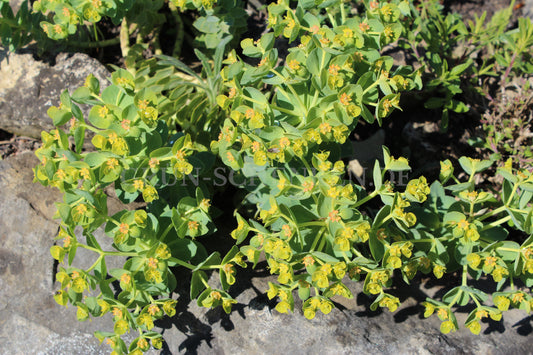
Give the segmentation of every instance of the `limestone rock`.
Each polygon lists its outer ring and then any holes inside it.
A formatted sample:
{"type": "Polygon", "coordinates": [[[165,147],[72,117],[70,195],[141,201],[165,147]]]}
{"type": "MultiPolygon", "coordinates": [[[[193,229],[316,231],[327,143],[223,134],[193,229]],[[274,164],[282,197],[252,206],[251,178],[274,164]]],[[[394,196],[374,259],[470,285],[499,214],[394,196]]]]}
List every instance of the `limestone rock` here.
{"type": "MultiPolygon", "coordinates": [[[[41,131],[53,129],[52,121],[47,114],[48,107],[59,105],[60,94],[66,89],[71,93],[77,88],[83,85],[87,76],[91,73],[100,80],[101,88],[105,87],[109,73],[101,63],[85,54],[79,53],[74,54],[62,53],[55,58],[55,66],[34,59],[32,53],[10,53],[0,48],[0,129],[19,135],[40,138],[41,131]]],[[[88,115],[88,107],[82,108],[84,115],[88,115]]]]}
{"type": "Polygon", "coordinates": [[[10,7],[12,8],[14,14],[16,14],[19,10],[24,0],[9,0],[10,7]]]}
{"type": "Polygon", "coordinates": [[[0,316],[0,342],[2,346],[2,352],[32,354],[42,353],[49,354],[98,354],[97,349],[102,347],[92,334],[103,323],[99,321],[80,323],[76,320],[75,307],[64,308],[57,305],[53,298],[54,292],[53,278],[54,270],[54,260],[50,257],[49,249],[58,230],[58,224],[50,219],[55,209],[53,203],[61,198],[56,190],[32,183],[33,174],[30,168],[39,162],[31,151],[0,161],[0,232],[0,297],[1,301],[0,316]]]}
{"type": "MultiPolygon", "coordinates": [[[[280,314],[274,310],[275,303],[267,298],[265,293],[269,281],[275,280],[262,261],[255,270],[239,269],[237,281],[229,291],[238,301],[230,315],[226,315],[221,308],[211,310],[200,307],[188,298],[190,273],[177,270],[178,288],[173,296],[178,299],[176,316],[156,322],[156,331],[162,331],[166,341],[163,351],[150,350],[149,355],[191,353],[208,354],[356,354],[360,353],[395,354],[533,354],[530,344],[532,318],[522,311],[515,310],[504,313],[503,322],[482,323],[482,334],[475,336],[463,328],[454,333],[444,335],[439,332],[440,321],[434,316],[423,320],[421,302],[440,290],[427,284],[398,287],[394,291],[403,302],[401,308],[394,313],[368,310],[372,299],[361,294],[362,282],[347,284],[356,297],[352,299],[336,299],[336,308],[328,315],[318,314],[314,320],[306,320],[301,311],[301,301],[295,300],[295,314],[280,314]]],[[[81,323],[76,320],[76,308],[72,306],[66,309],[57,305],[52,297],[57,286],[53,284],[54,262],[48,251],[59,226],[52,218],[54,210],[53,202],[61,198],[56,190],[31,183],[32,176],[31,168],[38,162],[30,151],[0,161],[0,319],[0,342],[4,354],[40,354],[97,355],[110,353],[109,346],[100,344],[92,335],[95,330],[110,331],[113,326],[110,315],[81,323]]],[[[76,259],[82,266],[90,263],[95,255],[78,254],[76,259]]],[[[209,284],[217,288],[218,275],[212,274],[209,284]]],[[[459,313],[459,323],[464,322],[467,313],[459,313]]],[[[135,332],[127,335],[129,342],[135,337],[135,332]]],[[[98,240],[107,238],[98,231],[98,240]]]]}
{"type": "MultiPolygon", "coordinates": [[[[237,282],[230,291],[238,301],[229,316],[219,309],[209,310],[198,307],[195,302],[189,303],[186,296],[180,296],[176,316],[169,321],[157,323],[164,334],[170,353],[229,354],[428,354],[533,354],[529,342],[531,331],[531,318],[523,311],[513,310],[505,313],[501,323],[491,321],[482,325],[482,334],[474,335],[463,327],[456,332],[445,335],[439,332],[440,322],[437,317],[423,318],[423,307],[419,305],[428,296],[433,296],[439,288],[426,289],[426,285],[406,286],[399,296],[404,303],[395,313],[379,310],[374,312],[368,309],[372,299],[362,294],[362,283],[347,282],[354,294],[354,298],[350,300],[343,298],[335,299],[336,307],[328,316],[318,312],[314,319],[308,321],[301,312],[301,301],[295,299],[295,314],[281,314],[273,309],[275,304],[266,297],[265,292],[268,288],[268,281],[275,281],[275,277],[270,276],[265,264],[260,263],[256,271],[238,270],[237,282]]],[[[457,318],[460,324],[465,321],[467,313],[460,313],[457,318]]],[[[216,275],[208,282],[216,287],[216,275]]]]}

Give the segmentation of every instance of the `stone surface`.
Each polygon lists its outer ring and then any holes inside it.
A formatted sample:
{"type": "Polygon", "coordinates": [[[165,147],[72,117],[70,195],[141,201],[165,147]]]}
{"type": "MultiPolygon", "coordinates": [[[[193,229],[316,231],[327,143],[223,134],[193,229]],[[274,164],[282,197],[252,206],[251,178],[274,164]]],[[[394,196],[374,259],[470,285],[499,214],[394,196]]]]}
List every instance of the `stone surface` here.
{"type": "MultiPolygon", "coordinates": [[[[335,308],[328,316],[318,312],[314,320],[306,320],[300,309],[302,302],[295,300],[295,314],[280,314],[273,309],[274,304],[263,293],[273,279],[261,264],[255,272],[238,270],[240,278],[230,291],[239,302],[229,316],[220,309],[207,310],[185,300],[178,304],[178,314],[170,321],[160,325],[167,342],[167,350],[164,354],[190,353],[211,354],[409,354],[533,354],[530,344],[532,318],[521,311],[513,310],[506,313],[502,322],[491,322],[482,324],[482,333],[477,337],[463,327],[457,332],[446,335],[439,333],[440,322],[436,316],[423,320],[423,307],[417,305],[440,288],[414,285],[405,287],[399,296],[403,303],[399,310],[394,313],[369,310],[370,299],[361,293],[363,284],[350,283],[350,288],[356,296],[350,300],[338,298],[335,308]]],[[[460,325],[466,318],[466,313],[459,313],[458,318],[460,325]]],[[[216,278],[212,277],[210,284],[216,284],[216,278]]]]}
{"type": "MultiPolygon", "coordinates": [[[[95,330],[109,331],[113,329],[112,320],[108,317],[94,319],[81,323],[76,320],[76,308],[72,306],[65,308],[58,305],[52,298],[59,284],[53,282],[57,267],[49,252],[58,231],[58,222],[52,219],[55,212],[54,203],[62,199],[58,190],[32,183],[33,177],[32,167],[39,162],[32,152],[25,152],[0,162],[0,251],[0,343],[2,347],[1,353],[18,354],[96,354],[109,354],[109,346],[100,344],[93,334],[95,330]]],[[[80,248],[74,263],[76,267],[88,267],[95,261],[95,254],[80,248]]],[[[111,238],[105,237],[101,229],[95,232],[95,236],[104,248],[111,248],[111,238]]],[[[109,268],[122,266],[123,260],[116,259],[106,259],[109,268]]],[[[109,207],[111,211],[119,211],[119,202],[114,199],[109,199],[109,207]]],[[[83,238],[78,232],[78,237],[83,242],[83,238]]]]}
{"type": "Polygon", "coordinates": [[[59,193],[55,190],[32,183],[33,175],[31,169],[38,161],[31,151],[0,161],[0,243],[0,341],[3,353],[16,354],[95,354],[96,349],[104,349],[92,335],[103,323],[99,320],[83,323],[76,322],[75,307],[64,308],[57,305],[53,299],[54,289],[53,281],[54,269],[54,260],[50,257],[49,249],[58,230],[58,224],[51,219],[55,210],[54,203],[60,199],[59,193]]]}
{"type": "MultiPolygon", "coordinates": [[[[31,53],[10,53],[0,48],[0,129],[19,135],[40,138],[41,131],[53,129],[52,120],[47,116],[48,107],[58,105],[61,92],[68,88],[70,94],[78,87],[83,85],[87,76],[92,73],[99,79],[102,88],[106,86],[109,73],[105,67],[96,60],[82,53],[71,54],[67,53],[58,54],[55,60],[55,65],[50,65],[44,62],[35,60],[31,53]]],[[[85,106],[83,115],[88,115],[88,110],[85,106]]]]}
{"type": "Polygon", "coordinates": [[[25,0],[9,0],[10,7],[12,8],[14,14],[16,14],[19,10],[21,6],[24,1],[25,0]]]}
{"type": "MultiPolygon", "coordinates": [[[[349,285],[356,298],[336,300],[336,308],[328,315],[319,314],[312,320],[305,319],[300,309],[302,302],[296,301],[294,314],[280,314],[274,310],[275,304],[264,295],[270,281],[274,280],[262,262],[255,270],[238,270],[238,281],[229,291],[239,302],[228,316],[220,308],[212,310],[199,307],[187,297],[190,274],[178,274],[177,313],[173,318],[159,321],[155,330],[162,331],[166,341],[163,351],[152,350],[149,354],[286,354],[355,354],[359,353],[402,354],[531,354],[532,317],[515,310],[505,313],[503,322],[484,323],[481,336],[473,336],[466,328],[445,336],[439,332],[440,321],[434,316],[424,321],[420,304],[428,295],[432,296],[441,287],[425,283],[402,287],[393,291],[403,302],[401,309],[392,314],[387,311],[369,311],[370,298],[360,293],[361,283],[349,285]]],[[[0,310],[0,342],[4,354],[35,354],[96,355],[109,353],[109,347],[100,344],[92,335],[95,330],[112,330],[112,322],[109,316],[81,323],[76,320],[75,307],[62,308],[53,301],[53,294],[57,286],[53,284],[54,262],[48,251],[59,226],[52,218],[54,210],[53,202],[61,199],[56,190],[32,184],[32,168],[37,162],[31,151],[0,161],[0,310]]],[[[78,255],[82,264],[91,262],[93,255],[78,255]]],[[[218,277],[214,273],[209,283],[217,288],[218,277]]],[[[464,321],[467,313],[459,313],[459,322],[464,321]]],[[[98,233],[99,241],[107,238],[98,233]]],[[[135,334],[129,334],[130,341],[135,334]]]]}

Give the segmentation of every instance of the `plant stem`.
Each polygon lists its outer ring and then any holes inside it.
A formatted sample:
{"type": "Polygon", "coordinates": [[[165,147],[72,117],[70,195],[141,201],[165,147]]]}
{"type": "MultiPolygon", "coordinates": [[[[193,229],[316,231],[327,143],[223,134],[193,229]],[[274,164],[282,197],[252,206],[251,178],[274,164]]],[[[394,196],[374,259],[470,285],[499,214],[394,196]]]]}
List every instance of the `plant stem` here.
{"type": "Polygon", "coordinates": [[[160,240],[163,240],[167,235],[173,227],[173,225],[171,222],[170,224],[165,230],[162,235],[161,234],[160,240]]]}
{"type": "Polygon", "coordinates": [[[484,226],[481,230],[482,231],[484,231],[492,228],[502,224],[510,220],[511,218],[511,216],[509,215],[507,216],[502,218],[494,222],[492,222],[484,226]]]}
{"type": "Polygon", "coordinates": [[[325,229],[325,227],[322,227],[317,234],[311,246],[310,251],[310,252],[314,251],[316,246],[322,235],[325,229]]]}
{"type": "Polygon", "coordinates": [[[507,81],[508,76],[509,76],[517,56],[518,52],[516,51],[515,51],[510,61],[509,65],[506,70],[503,76],[502,75],[501,83],[502,93],[504,90],[506,81],[507,81]]]}
{"type": "Polygon", "coordinates": [[[356,202],[353,208],[356,208],[361,205],[365,203],[375,197],[379,194],[379,192],[378,190],[374,190],[371,194],[367,195],[366,197],[356,202]]]}
{"type": "Polygon", "coordinates": [[[169,0],[169,8],[176,22],[177,28],[177,32],[173,50],[173,57],[179,58],[181,54],[181,51],[185,35],[184,26],[183,21],[176,6],[169,0]]]}
{"type": "Polygon", "coordinates": [[[83,48],[98,48],[111,46],[116,45],[120,43],[120,39],[121,38],[117,37],[115,38],[98,41],[79,42],[75,42],[67,41],[67,45],[72,47],[83,48]]]}
{"type": "Polygon", "coordinates": [[[129,30],[129,26],[126,17],[124,17],[121,24],[119,39],[122,56],[125,58],[127,57],[130,49],[129,36],[130,35],[129,30]]]}
{"type": "Polygon", "coordinates": [[[98,38],[98,34],[97,30],[96,23],[93,23],[93,29],[95,41],[97,42],[99,41],[98,38]]]}
{"type": "Polygon", "coordinates": [[[312,221],[310,222],[306,222],[298,224],[298,227],[318,226],[322,226],[322,227],[326,224],[322,221],[312,221]]]}
{"type": "Polygon", "coordinates": [[[345,1],[341,0],[340,3],[341,22],[343,24],[345,23],[346,19],[346,13],[345,9],[344,2],[345,1]]]}
{"type": "Polygon", "coordinates": [[[505,211],[505,206],[502,206],[478,218],[478,221],[482,221],[493,216],[498,214],[501,212],[505,211]]]}
{"type": "Polygon", "coordinates": [[[93,269],[94,269],[104,256],[103,254],[100,254],[96,261],[87,269],[86,270],[87,273],[91,271],[93,269]]]}
{"type": "Polygon", "coordinates": [[[174,257],[172,257],[168,259],[169,261],[174,262],[179,265],[191,269],[189,270],[193,270],[197,267],[193,265],[185,262],[181,260],[174,257]]]}
{"type": "Polygon", "coordinates": [[[295,116],[299,117],[300,115],[294,111],[277,106],[272,104],[273,105],[268,105],[274,110],[276,110],[281,112],[292,116],[295,116]]]}

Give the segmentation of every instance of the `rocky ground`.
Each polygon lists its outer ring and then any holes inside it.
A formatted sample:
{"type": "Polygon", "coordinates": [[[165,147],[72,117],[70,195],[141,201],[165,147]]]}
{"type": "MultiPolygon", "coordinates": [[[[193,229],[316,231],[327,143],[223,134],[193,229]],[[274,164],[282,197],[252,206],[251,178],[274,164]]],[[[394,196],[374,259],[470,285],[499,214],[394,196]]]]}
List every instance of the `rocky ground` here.
{"type": "MultiPolygon", "coordinates": [[[[514,310],[506,313],[503,321],[484,324],[481,335],[474,336],[466,328],[445,336],[439,332],[440,321],[435,317],[422,319],[423,308],[418,305],[427,296],[439,291],[441,286],[422,282],[422,287],[417,283],[402,290],[402,307],[394,313],[370,311],[368,298],[361,293],[361,284],[354,284],[352,289],[359,292],[353,300],[339,299],[336,308],[327,316],[320,314],[310,321],[303,317],[297,304],[295,314],[279,314],[265,295],[270,276],[264,265],[259,264],[258,269],[238,271],[242,276],[231,291],[239,302],[229,316],[220,309],[210,310],[200,307],[186,298],[187,276],[183,274],[179,289],[177,316],[158,323],[157,329],[163,332],[166,342],[164,350],[152,354],[285,354],[355,354],[359,353],[386,354],[532,354],[531,341],[533,318],[521,311],[514,310]]],[[[111,330],[113,325],[110,316],[81,323],[76,320],[75,307],[63,308],[54,303],[53,295],[58,285],[53,283],[56,266],[48,251],[59,228],[53,219],[54,203],[61,198],[57,191],[32,183],[32,168],[38,161],[29,150],[0,161],[0,288],[0,342],[3,354],[105,354],[109,352],[107,345],[101,345],[91,334],[96,330],[111,330]]],[[[93,256],[89,253],[76,255],[79,263],[92,263],[93,256]]],[[[459,313],[459,323],[466,317],[466,313],[459,313]]],[[[98,234],[99,240],[106,240],[105,236],[98,234]]]]}
{"type": "MultiPolygon", "coordinates": [[[[22,54],[3,59],[1,72],[17,74],[15,84],[3,77],[0,97],[2,108],[0,125],[14,127],[29,138],[14,136],[8,139],[18,145],[16,150],[0,163],[0,336],[3,354],[104,354],[109,352],[108,347],[100,344],[92,335],[94,330],[112,330],[112,320],[108,317],[81,323],[77,321],[74,307],[62,308],[54,302],[53,295],[58,286],[53,281],[57,266],[48,251],[59,228],[54,218],[54,203],[62,198],[57,191],[34,184],[32,168],[38,162],[32,151],[38,143],[33,133],[51,126],[45,115],[47,106],[57,101],[58,93],[46,87],[52,79],[72,87],[80,85],[88,72],[101,72],[105,78],[105,69],[89,57],[79,54],[74,56],[62,55],[54,65],[34,61],[30,54],[22,54]],[[11,119],[3,113],[10,107],[11,119]],[[42,101],[43,106],[30,103],[42,101]],[[10,70],[14,65],[19,71],[10,70]]],[[[310,321],[304,318],[300,311],[290,315],[276,313],[264,292],[271,277],[263,264],[255,270],[241,270],[242,279],[230,290],[239,302],[230,316],[219,310],[209,310],[199,307],[184,296],[178,296],[178,314],[157,324],[167,341],[161,354],[195,353],[238,354],[286,353],[333,354],[367,353],[402,354],[531,354],[532,317],[520,311],[510,311],[501,322],[489,322],[478,337],[464,329],[445,336],[439,332],[439,322],[436,316],[423,321],[422,307],[418,305],[428,295],[438,292],[440,286],[425,284],[405,288],[402,308],[394,313],[369,311],[369,298],[360,293],[362,285],[352,285],[359,293],[353,300],[338,300],[337,307],[328,316],[320,315],[310,321]]],[[[90,264],[93,256],[89,254],[77,256],[77,262],[90,264]]],[[[183,276],[179,294],[187,294],[187,276],[183,276]]],[[[371,140],[378,145],[382,144],[381,132],[371,140]]],[[[100,233],[99,240],[107,238],[100,233]]],[[[362,156],[363,161],[372,157],[362,156]]]]}
{"type": "MultiPolygon", "coordinates": [[[[75,307],[59,307],[52,298],[57,286],[54,282],[57,266],[48,251],[58,230],[57,221],[53,219],[55,202],[62,198],[58,191],[33,183],[33,168],[38,162],[32,151],[39,146],[40,131],[53,127],[45,112],[52,105],[57,104],[61,89],[79,87],[89,73],[93,73],[104,83],[109,73],[99,62],[83,54],[61,54],[46,62],[34,60],[32,53],[9,54],[0,48],[0,158],[0,245],[0,354],[108,354],[108,346],[100,344],[92,335],[95,330],[112,330],[112,318],[106,317],[81,323],[77,321],[75,307]]],[[[433,284],[424,279],[401,289],[402,307],[394,313],[369,310],[369,299],[360,292],[363,285],[353,284],[355,299],[339,299],[334,310],[327,316],[320,314],[313,320],[306,320],[296,304],[296,314],[279,314],[264,293],[272,276],[261,262],[255,270],[240,270],[240,278],[230,291],[239,302],[229,316],[220,309],[210,310],[198,306],[187,298],[188,275],[182,275],[175,298],[179,299],[176,317],[158,322],[156,330],[162,331],[166,341],[164,349],[151,354],[305,354],[532,354],[533,317],[516,310],[507,312],[501,322],[489,321],[483,325],[481,335],[475,336],[463,328],[452,334],[444,335],[439,332],[440,321],[434,316],[423,320],[423,307],[419,305],[425,298],[439,292],[444,283],[433,284]]],[[[382,130],[368,140],[357,145],[360,163],[373,159],[372,152],[378,151],[385,138],[382,130]]],[[[78,253],[77,262],[91,264],[94,255],[78,253]]],[[[456,3],[474,12],[476,1],[460,1],[456,3]]],[[[528,15],[533,16],[532,0],[526,0],[528,15]]],[[[357,161],[351,165],[355,173],[364,169],[357,161]]],[[[466,312],[459,314],[459,323],[466,318],[466,312]]],[[[101,232],[97,237],[102,241],[107,238],[101,232]]]]}

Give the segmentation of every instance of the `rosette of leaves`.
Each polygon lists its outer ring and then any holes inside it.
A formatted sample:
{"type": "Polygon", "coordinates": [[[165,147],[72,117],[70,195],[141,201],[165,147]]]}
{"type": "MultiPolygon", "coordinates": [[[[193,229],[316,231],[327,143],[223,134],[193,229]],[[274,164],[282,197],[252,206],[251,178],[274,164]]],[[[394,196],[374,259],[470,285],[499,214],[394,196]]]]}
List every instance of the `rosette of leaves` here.
{"type": "Polygon", "coordinates": [[[136,45],[132,47],[126,61],[127,70],[136,73],[132,75],[124,70],[117,70],[113,75],[118,75],[122,73],[129,76],[138,90],[147,89],[156,94],[160,99],[157,105],[160,120],[164,120],[171,133],[186,132],[193,141],[207,146],[219,134],[225,115],[217,104],[217,97],[223,88],[220,73],[225,47],[232,38],[227,38],[218,44],[212,59],[196,49],[195,53],[202,64],[202,71],[197,73],[179,60],[173,57],[161,55],[147,60],[142,59],[142,52],[146,45],[136,45]]]}

